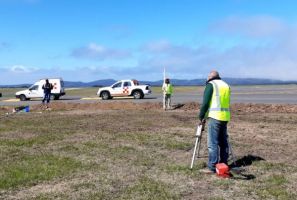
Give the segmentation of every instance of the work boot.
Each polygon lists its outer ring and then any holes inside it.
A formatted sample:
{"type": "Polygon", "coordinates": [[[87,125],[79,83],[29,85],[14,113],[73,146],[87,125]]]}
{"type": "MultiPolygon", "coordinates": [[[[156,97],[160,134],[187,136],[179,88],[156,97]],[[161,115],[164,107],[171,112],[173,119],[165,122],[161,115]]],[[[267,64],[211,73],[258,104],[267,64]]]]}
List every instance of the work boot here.
{"type": "Polygon", "coordinates": [[[202,168],[204,169],[200,169],[199,172],[205,174],[212,174],[216,173],[208,168],[202,168]]]}

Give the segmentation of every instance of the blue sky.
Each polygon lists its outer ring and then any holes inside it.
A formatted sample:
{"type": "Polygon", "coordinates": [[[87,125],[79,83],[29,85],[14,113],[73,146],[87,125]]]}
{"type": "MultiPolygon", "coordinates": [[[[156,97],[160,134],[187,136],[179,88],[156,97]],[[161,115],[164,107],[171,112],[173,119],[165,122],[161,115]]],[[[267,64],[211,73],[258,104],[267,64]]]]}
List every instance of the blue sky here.
{"type": "Polygon", "coordinates": [[[205,78],[210,70],[217,69],[223,77],[256,78],[268,78],[284,80],[296,80],[297,74],[297,1],[291,0],[148,0],[79,0],[72,1],[63,0],[0,0],[0,84],[31,83],[41,78],[48,77],[61,77],[65,80],[72,81],[90,81],[109,78],[118,79],[135,78],[141,80],[158,80],[162,79],[163,68],[166,67],[167,75],[171,78],[188,79],[205,78]]]}

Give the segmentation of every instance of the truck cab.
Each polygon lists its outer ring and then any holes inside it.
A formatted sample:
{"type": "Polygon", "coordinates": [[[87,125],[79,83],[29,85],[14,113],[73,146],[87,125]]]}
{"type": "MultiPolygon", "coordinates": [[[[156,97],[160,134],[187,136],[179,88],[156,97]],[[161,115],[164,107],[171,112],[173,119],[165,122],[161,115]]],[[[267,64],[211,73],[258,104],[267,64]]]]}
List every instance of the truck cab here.
{"type": "Polygon", "coordinates": [[[118,97],[133,96],[135,100],[136,99],[140,99],[144,98],[144,94],[145,95],[151,94],[151,90],[149,85],[139,85],[139,82],[136,80],[132,79],[130,80],[120,80],[108,87],[104,87],[99,89],[97,93],[97,95],[103,99],[104,100],[110,99],[114,97],[118,97]]]}

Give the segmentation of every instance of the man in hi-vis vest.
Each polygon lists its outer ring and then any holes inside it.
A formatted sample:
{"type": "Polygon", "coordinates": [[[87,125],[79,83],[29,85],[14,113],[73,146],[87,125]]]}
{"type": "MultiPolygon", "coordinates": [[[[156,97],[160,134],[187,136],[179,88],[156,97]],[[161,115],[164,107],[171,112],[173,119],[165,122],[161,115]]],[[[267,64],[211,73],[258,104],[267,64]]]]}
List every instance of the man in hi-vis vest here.
{"type": "Polygon", "coordinates": [[[230,88],[228,84],[221,79],[217,71],[211,71],[208,76],[206,86],[204,92],[203,102],[200,109],[199,120],[199,124],[205,125],[206,119],[208,119],[208,139],[207,137],[208,145],[208,150],[209,154],[208,161],[208,169],[201,170],[202,172],[209,173],[215,173],[215,165],[218,163],[223,163],[227,164],[229,154],[229,150],[227,130],[227,124],[230,120],[230,88]]]}
{"type": "Polygon", "coordinates": [[[163,109],[166,110],[171,109],[171,97],[173,93],[173,87],[171,83],[170,85],[170,79],[168,78],[166,78],[164,83],[163,84],[162,88],[163,94],[163,109]]]}

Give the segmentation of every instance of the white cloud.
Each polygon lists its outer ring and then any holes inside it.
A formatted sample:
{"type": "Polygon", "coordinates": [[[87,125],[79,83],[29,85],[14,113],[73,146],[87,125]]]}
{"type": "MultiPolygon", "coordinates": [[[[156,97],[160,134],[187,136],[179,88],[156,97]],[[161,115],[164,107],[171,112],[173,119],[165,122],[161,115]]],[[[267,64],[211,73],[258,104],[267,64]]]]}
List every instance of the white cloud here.
{"type": "Polygon", "coordinates": [[[201,44],[186,45],[176,44],[164,39],[157,41],[147,42],[136,49],[134,64],[129,66],[123,59],[130,58],[132,53],[131,51],[110,48],[94,43],[73,50],[71,55],[77,58],[94,60],[96,64],[83,66],[69,70],[64,68],[47,69],[28,67],[21,65],[17,65],[0,69],[0,86],[3,82],[20,83],[29,83],[45,77],[62,77],[66,80],[73,81],[91,81],[100,79],[115,78],[113,79],[134,78],[141,80],[157,80],[161,79],[164,66],[171,78],[182,78],[186,79],[205,78],[211,69],[217,69],[223,77],[256,78],[268,78],[284,80],[297,80],[297,26],[293,24],[286,24],[280,19],[273,17],[266,16],[262,17],[254,17],[234,19],[228,18],[218,22],[220,29],[212,29],[211,35],[216,37],[224,44],[234,37],[239,36],[242,38],[237,43],[221,49],[220,46],[209,46],[205,43],[201,44]],[[98,60],[118,61],[119,65],[111,64],[98,65],[98,60]],[[262,43],[267,37],[270,39],[262,43]],[[250,40],[254,45],[249,45],[250,40]]]}
{"type": "Polygon", "coordinates": [[[262,37],[273,36],[281,34],[282,32],[286,30],[286,25],[284,21],[278,18],[266,15],[259,15],[257,16],[248,16],[250,17],[234,16],[228,17],[222,20],[220,20],[210,25],[209,30],[212,32],[216,33],[231,34],[247,36],[252,37],[262,37]]]}
{"type": "Polygon", "coordinates": [[[95,44],[96,43],[91,43],[88,45],[83,47],[77,48],[72,51],[71,56],[75,57],[76,58],[99,60],[112,59],[123,59],[127,58],[131,56],[131,54],[129,51],[125,50],[114,49],[105,47],[106,46],[95,44]]]}
{"type": "Polygon", "coordinates": [[[10,71],[14,73],[33,73],[38,70],[38,68],[32,67],[28,67],[21,65],[15,65],[11,67],[10,66],[10,71]]]}
{"type": "Polygon", "coordinates": [[[140,49],[141,50],[145,52],[154,53],[161,53],[170,49],[172,44],[170,44],[170,42],[166,40],[159,40],[161,41],[156,41],[144,44],[140,49]]]}

